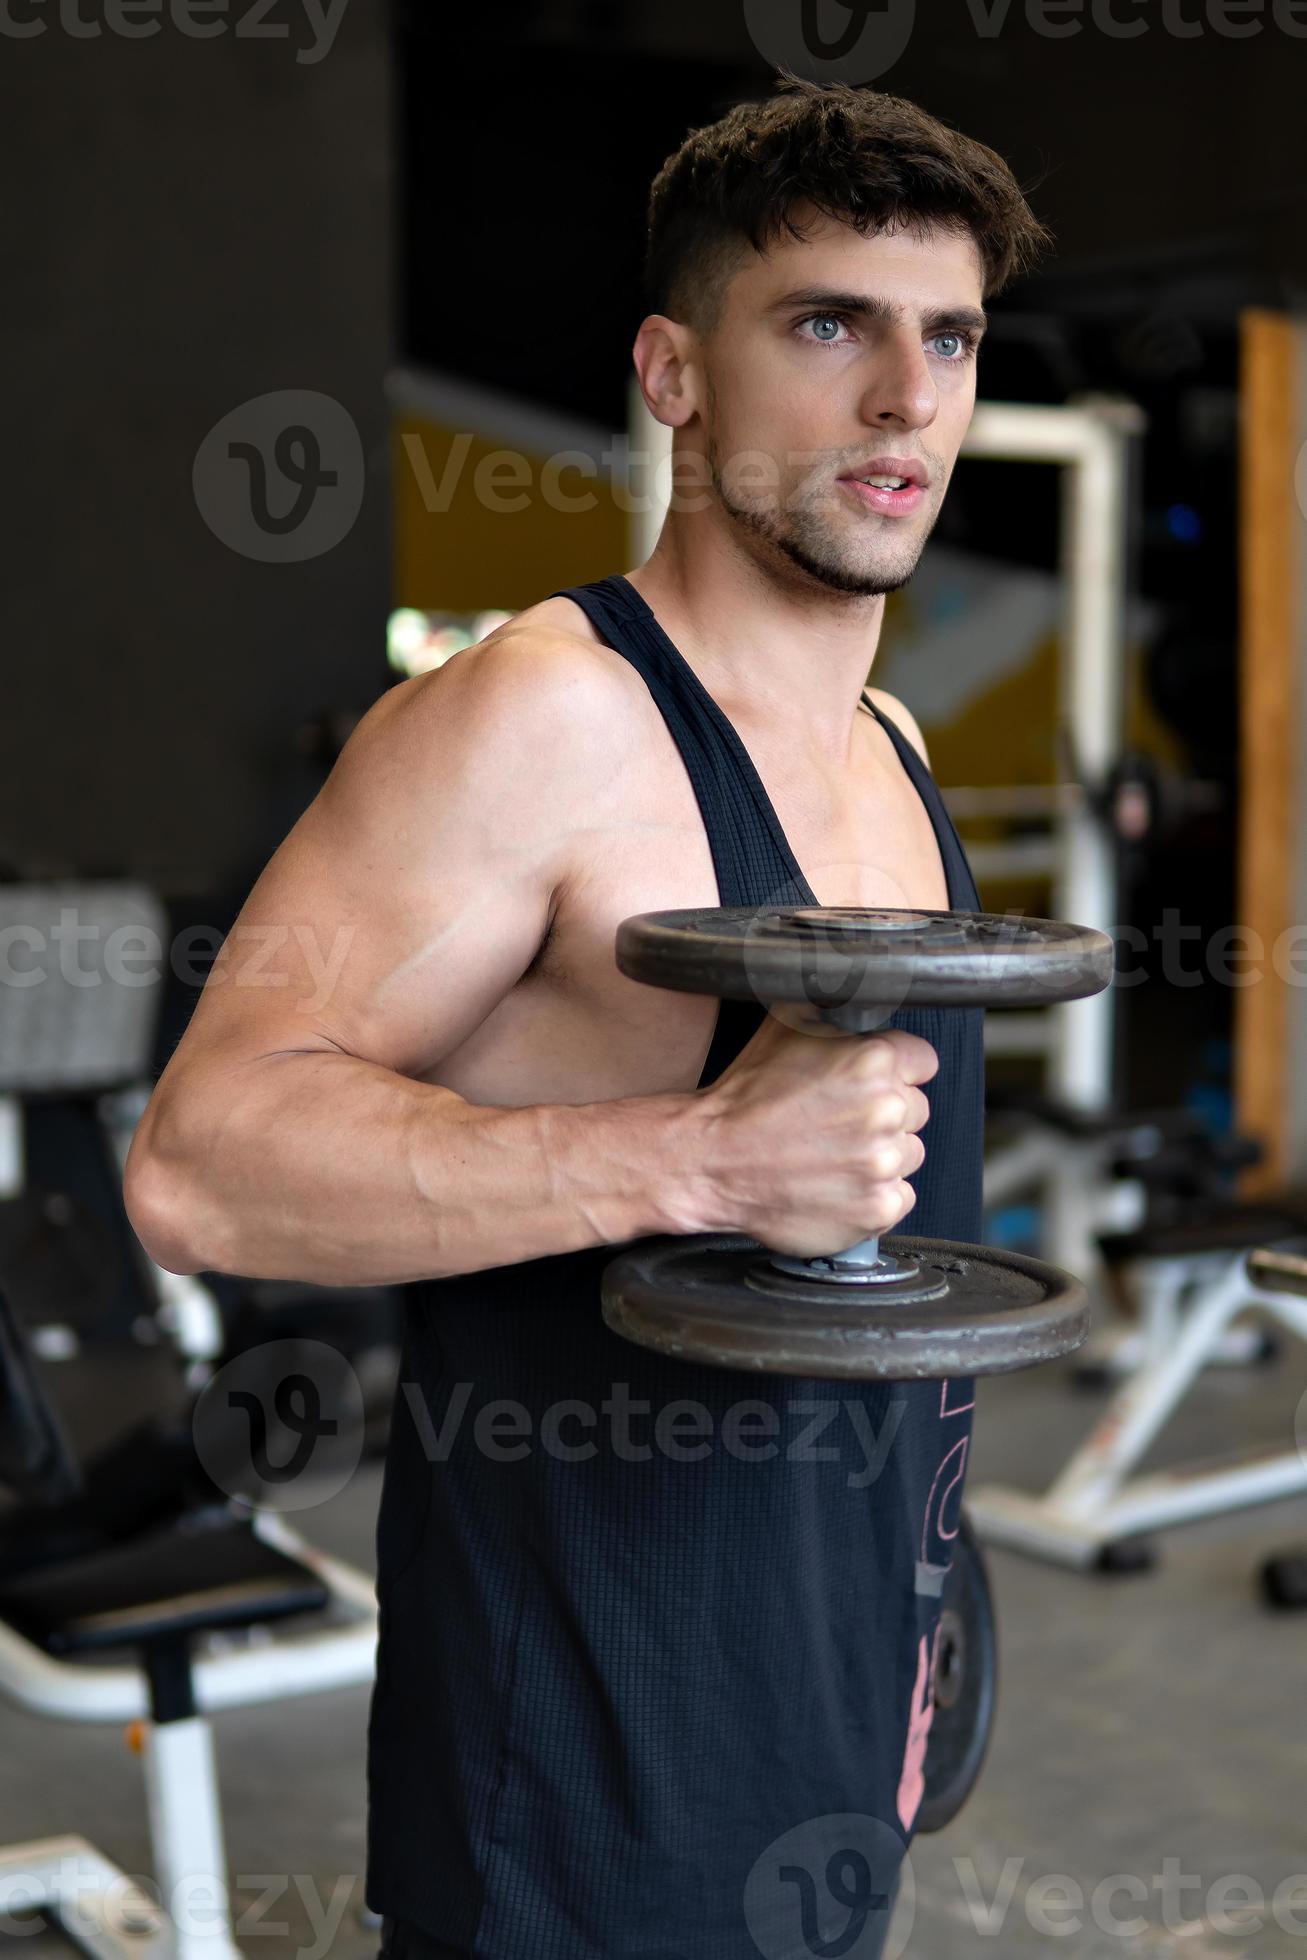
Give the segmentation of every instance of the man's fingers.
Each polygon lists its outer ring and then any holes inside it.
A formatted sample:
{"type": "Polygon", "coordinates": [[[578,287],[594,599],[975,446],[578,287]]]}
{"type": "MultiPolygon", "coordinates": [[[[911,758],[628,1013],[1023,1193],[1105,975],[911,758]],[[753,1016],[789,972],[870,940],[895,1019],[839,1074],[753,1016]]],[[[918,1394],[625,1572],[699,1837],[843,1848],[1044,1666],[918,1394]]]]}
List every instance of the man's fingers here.
{"type": "Polygon", "coordinates": [[[930,1081],[939,1069],[939,1057],[933,1046],[923,1038],[903,1030],[889,1029],[865,1039],[862,1050],[864,1071],[875,1080],[901,1082],[913,1085],[930,1081]]]}
{"type": "Polygon", "coordinates": [[[929,1100],[921,1090],[906,1084],[902,1087],[884,1090],[873,1094],[866,1103],[869,1126],[876,1132],[916,1132],[923,1128],[930,1115],[929,1100]]]}

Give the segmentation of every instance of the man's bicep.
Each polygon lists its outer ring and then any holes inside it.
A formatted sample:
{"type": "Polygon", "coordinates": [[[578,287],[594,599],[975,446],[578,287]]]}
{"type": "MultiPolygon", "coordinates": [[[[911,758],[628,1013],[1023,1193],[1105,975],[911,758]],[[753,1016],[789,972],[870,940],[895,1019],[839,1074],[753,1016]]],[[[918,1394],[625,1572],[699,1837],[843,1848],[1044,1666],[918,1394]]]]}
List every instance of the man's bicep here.
{"type": "Polygon", "coordinates": [[[426,1071],[471,1035],[526,970],[546,933],[558,871],[559,825],[551,825],[547,796],[534,791],[520,742],[495,740],[497,722],[450,692],[449,713],[432,715],[430,703],[382,700],[355,732],[325,786],[274,856],[252,891],[223,949],[186,1039],[194,1051],[212,1043],[245,1060],[289,1050],[337,1049],[413,1076],[426,1071]]]}

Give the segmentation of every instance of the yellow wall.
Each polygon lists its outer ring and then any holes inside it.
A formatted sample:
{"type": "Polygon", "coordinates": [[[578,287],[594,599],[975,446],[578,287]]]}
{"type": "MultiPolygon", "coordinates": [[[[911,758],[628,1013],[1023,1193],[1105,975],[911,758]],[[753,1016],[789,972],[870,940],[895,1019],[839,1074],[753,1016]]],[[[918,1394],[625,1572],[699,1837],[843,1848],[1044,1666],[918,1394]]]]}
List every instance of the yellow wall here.
{"type": "Polygon", "coordinates": [[[394,604],[428,610],[522,609],[561,587],[591,581],[628,568],[628,522],[600,465],[589,475],[577,464],[560,468],[545,458],[402,412],[393,424],[394,604]],[[558,508],[581,499],[586,508],[558,508]]]}

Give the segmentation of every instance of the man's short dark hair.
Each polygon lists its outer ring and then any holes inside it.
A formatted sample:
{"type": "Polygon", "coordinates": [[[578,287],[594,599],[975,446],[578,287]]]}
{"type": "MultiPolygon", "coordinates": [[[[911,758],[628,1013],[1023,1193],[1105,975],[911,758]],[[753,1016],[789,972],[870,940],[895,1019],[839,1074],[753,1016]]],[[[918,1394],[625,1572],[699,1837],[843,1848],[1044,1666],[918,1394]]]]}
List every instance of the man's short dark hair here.
{"type": "Polygon", "coordinates": [[[739,104],[714,124],[692,131],[655,177],[649,200],[645,279],[648,308],[709,334],[720,318],[727,287],[752,250],[762,252],[783,233],[804,236],[793,214],[805,205],[868,236],[907,229],[919,235],[936,228],[970,234],[979,252],[986,298],[1032,264],[1051,236],[1034,216],[1008,165],[995,151],[947,126],[903,98],[845,84],[815,84],[782,70],[776,92],[764,101],[739,104]]]}

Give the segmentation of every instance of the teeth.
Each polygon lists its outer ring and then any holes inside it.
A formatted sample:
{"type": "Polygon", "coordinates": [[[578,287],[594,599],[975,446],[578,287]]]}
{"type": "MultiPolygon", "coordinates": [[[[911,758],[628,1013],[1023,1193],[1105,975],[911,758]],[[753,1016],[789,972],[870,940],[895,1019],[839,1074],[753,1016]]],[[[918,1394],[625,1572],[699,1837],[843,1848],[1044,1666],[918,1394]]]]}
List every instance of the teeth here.
{"type": "Polygon", "coordinates": [[[893,489],[905,487],[907,480],[902,478],[887,476],[876,476],[863,478],[858,480],[874,487],[893,489]]]}

